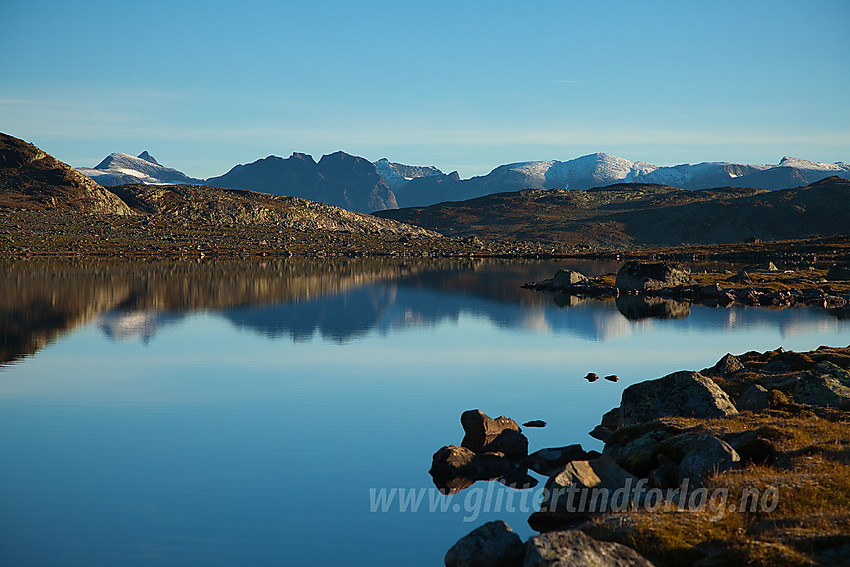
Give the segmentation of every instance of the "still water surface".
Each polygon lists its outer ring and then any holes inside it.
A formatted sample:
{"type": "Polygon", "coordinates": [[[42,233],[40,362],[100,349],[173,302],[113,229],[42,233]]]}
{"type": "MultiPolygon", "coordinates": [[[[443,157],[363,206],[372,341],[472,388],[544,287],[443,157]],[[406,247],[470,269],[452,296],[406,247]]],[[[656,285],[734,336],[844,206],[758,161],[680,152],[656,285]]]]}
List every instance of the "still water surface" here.
{"type": "Polygon", "coordinates": [[[418,511],[370,511],[370,489],[430,489],[430,456],[442,446],[461,443],[460,413],[472,408],[522,421],[541,418],[549,423],[545,429],[525,429],[532,450],[581,442],[585,449],[602,449],[587,433],[628,385],[677,370],[709,367],[725,354],[776,348],[799,350],[850,344],[850,322],[822,309],[717,308],[677,305],[661,313],[671,318],[644,318],[633,306],[623,315],[614,301],[582,301],[520,289],[519,284],[551,276],[557,267],[570,265],[591,274],[616,271],[617,264],[471,262],[404,264],[359,262],[285,263],[250,266],[4,266],[1,316],[4,366],[0,366],[0,558],[2,565],[441,565],[446,550],[460,537],[490,519],[505,519],[524,539],[532,534],[523,511],[473,511],[464,492],[454,496],[458,511],[428,512],[428,494],[418,511]],[[588,372],[619,375],[621,381],[588,383],[580,379],[588,372]]]}

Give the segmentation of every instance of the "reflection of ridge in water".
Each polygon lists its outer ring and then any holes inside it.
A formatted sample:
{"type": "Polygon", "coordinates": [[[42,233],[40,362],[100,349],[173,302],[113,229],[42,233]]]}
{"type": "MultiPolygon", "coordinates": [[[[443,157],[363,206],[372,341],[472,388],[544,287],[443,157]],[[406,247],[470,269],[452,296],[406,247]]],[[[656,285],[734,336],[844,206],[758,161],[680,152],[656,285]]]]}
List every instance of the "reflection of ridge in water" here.
{"type": "Polygon", "coordinates": [[[621,314],[630,320],[635,321],[649,318],[662,319],[680,319],[690,316],[690,303],[657,297],[648,297],[637,295],[620,295],[615,300],[617,308],[621,314]]]}

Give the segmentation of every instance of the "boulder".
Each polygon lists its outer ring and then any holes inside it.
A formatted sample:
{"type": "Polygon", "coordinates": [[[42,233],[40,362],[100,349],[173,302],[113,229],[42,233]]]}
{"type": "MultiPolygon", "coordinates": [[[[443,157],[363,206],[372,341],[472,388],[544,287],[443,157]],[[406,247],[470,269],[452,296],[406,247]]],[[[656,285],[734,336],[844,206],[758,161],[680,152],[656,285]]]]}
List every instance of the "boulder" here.
{"type": "Polygon", "coordinates": [[[738,400],[737,407],[740,411],[760,411],[770,408],[770,392],[765,388],[758,384],[754,384],[747,388],[738,400]]]}
{"type": "Polygon", "coordinates": [[[668,450],[675,454],[679,452],[683,455],[678,465],[678,480],[677,485],[681,486],[685,479],[689,480],[691,486],[699,486],[709,475],[720,473],[739,468],[741,459],[737,452],[726,442],[712,435],[698,434],[683,434],[670,439],[665,445],[668,450]]]}
{"type": "Polygon", "coordinates": [[[541,420],[532,420],[522,424],[524,428],[525,427],[538,428],[542,428],[546,426],[547,425],[545,421],[541,420]]]}
{"type": "Polygon", "coordinates": [[[723,472],[737,468],[742,460],[730,444],[712,435],[693,433],[676,433],[675,429],[667,428],[661,423],[653,429],[622,445],[611,443],[605,446],[604,454],[612,458],[621,466],[634,475],[650,478],[657,487],[679,487],[687,479],[690,486],[699,486],[712,473],[723,472]]]}
{"type": "Polygon", "coordinates": [[[495,436],[507,429],[521,431],[519,425],[512,419],[501,416],[495,419],[490,417],[480,410],[467,410],[461,416],[461,424],[466,434],[470,436],[483,438],[489,436],[495,436]]]}
{"type": "Polygon", "coordinates": [[[732,283],[736,283],[748,285],[752,285],[753,281],[749,275],[746,271],[741,270],[737,274],[726,279],[726,281],[732,283]]]}
{"type": "Polygon", "coordinates": [[[719,360],[718,363],[709,369],[706,369],[705,374],[713,376],[722,376],[724,377],[745,368],[738,358],[728,352],[724,357],[719,360]]]}
{"type": "Polygon", "coordinates": [[[567,464],[575,460],[587,460],[589,453],[584,450],[579,444],[574,444],[569,446],[554,448],[547,448],[541,449],[529,455],[523,462],[528,468],[544,476],[548,477],[553,475],[564,469],[567,464]]]}
{"type": "Polygon", "coordinates": [[[523,567],[564,567],[583,566],[606,567],[652,567],[653,564],[629,547],[613,542],[601,542],[590,537],[578,530],[566,530],[545,533],[531,538],[527,542],[523,567]]]}
{"type": "Polygon", "coordinates": [[[602,441],[606,441],[611,434],[619,427],[620,408],[617,407],[605,413],[602,418],[601,424],[596,426],[589,434],[590,436],[602,441]]]}
{"type": "Polygon", "coordinates": [[[830,281],[850,281],[850,266],[842,265],[844,266],[836,265],[831,266],[826,275],[825,278],[830,281]]]}
{"type": "Polygon", "coordinates": [[[680,264],[672,263],[642,263],[634,260],[628,262],[617,272],[615,287],[620,290],[651,291],[691,284],[690,269],[680,264]]]}
{"type": "Polygon", "coordinates": [[[811,405],[837,407],[850,401],[850,372],[828,361],[821,361],[808,373],[804,374],[796,384],[794,392],[794,398],[796,402],[811,405]]]}
{"type": "Polygon", "coordinates": [[[520,460],[524,458],[528,455],[528,440],[523,433],[512,429],[506,429],[495,435],[490,435],[483,437],[474,436],[469,434],[465,435],[460,445],[471,450],[476,453],[503,453],[507,458],[515,460],[520,460]]]}
{"type": "Polygon", "coordinates": [[[609,511],[613,506],[622,507],[626,505],[623,498],[630,495],[624,493],[636,486],[638,479],[617,464],[615,460],[606,454],[596,459],[570,462],[558,473],[550,477],[545,486],[544,499],[541,504],[541,513],[554,514],[565,519],[586,517],[591,514],[609,511]],[[570,487],[577,491],[585,491],[584,495],[578,492],[570,499],[568,491],[570,487]],[[608,491],[604,497],[593,498],[594,492],[608,491]],[[621,494],[616,502],[614,495],[619,489],[621,494]]]}
{"type": "Polygon", "coordinates": [[[680,371],[659,379],[646,381],[630,386],[623,391],[620,409],[619,425],[631,425],[648,422],[661,417],[670,416],[705,418],[714,418],[737,414],[737,410],[727,394],[713,381],[699,373],[688,371],[680,371]]]}
{"type": "Polygon", "coordinates": [[[553,281],[554,285],[561,287],[568,287],[586,283],[589,279],[579,272],[567,269],[560,269],[554,274],[553,281]]]}
{"type": "Polygon", "coordinates": [[[492,521],[481,526],[459,540],[447,553],[445,557],[445,567],[520,567],[523,563],[525,547],[520,537],[503,521],[492,521]]]}

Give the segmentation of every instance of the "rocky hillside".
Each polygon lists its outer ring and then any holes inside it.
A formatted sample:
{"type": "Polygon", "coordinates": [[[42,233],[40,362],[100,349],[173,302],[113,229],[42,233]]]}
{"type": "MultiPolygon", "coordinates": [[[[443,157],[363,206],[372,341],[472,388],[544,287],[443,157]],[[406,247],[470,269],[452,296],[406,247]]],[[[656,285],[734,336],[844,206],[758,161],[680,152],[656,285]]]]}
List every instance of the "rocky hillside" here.
{"type": "Polygon", "coordinates": [[[397,207],[395,195],[378,172],[375,165],[365,159],[340,152],[322,156],[318,163],[309,154],[295,153],[288,159],[272,156],[244,165],[237,165],[224,175],[207,179],[207,184],[218,187],[259,191],[276,195],[287,195],[334,205],[351,211],[370,212],[377,210],[392,209],[397,207]]]}
{"type": "Polygon", "coordinates": [[[139,184],[119,186],[113,189],[123,200],[139,213],[180,220],[184,222],[220,225],[272,225],[303,231],[308,231],[317,229],[356,234],[425,236],[440,236],[426,229],[368,215],[349,211],[333,206],[298,198],[246,191],[193,185],[150,185],[139,184]]]}
{"type": "Polygon", "coordinates": [[[125,215],[132,214],[130,208],[112,193],[66,164],[62,163],[33,145],[11,136],[0,133],[0,207],[35,209],[55,208],[73,211],[125,215]]]}
{"type": "Polygon", "coordinates": [[[547,190],[535,189],[491,195],[456,203],[443,203],[428,207],[382,211],[376,215],[419,225],[447,235],[532,240],[556,244],[621,247],[735,243],[750,238],[776,240],[849,233],[847,221],[850,217],[850,180],[832,177],[805,187],[771,192],[757,189],[734,188],[688,191],[661,185],[623,184],[584,191],[547,190]]]}

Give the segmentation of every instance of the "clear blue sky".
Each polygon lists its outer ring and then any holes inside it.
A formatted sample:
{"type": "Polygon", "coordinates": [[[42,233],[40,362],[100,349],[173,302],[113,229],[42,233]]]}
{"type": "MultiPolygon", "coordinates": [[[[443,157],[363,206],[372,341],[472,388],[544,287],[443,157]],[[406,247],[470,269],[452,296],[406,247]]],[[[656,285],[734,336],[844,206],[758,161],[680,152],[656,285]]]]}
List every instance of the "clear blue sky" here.
{"type": "Polygon", "coordinates": [[[160,162],[201,178],[221,174],[236,164],[301,150],[317,157],[340,149],[363,157],[458,169],[463,177],[485,173],[501,163],[542,159],[564,160],[599,151],[660,165],[704,161],[775,163],[784,155],[829,162],[850,160],[850,0],[669,2],[596,0],[544,2],[391,2],[365,1],[199,2],[38,1],[3,0],[0,10],[0,131],[26,139],[74,166],[92,166],[114,150],[135,154],[148,149],[160,162]]]}

